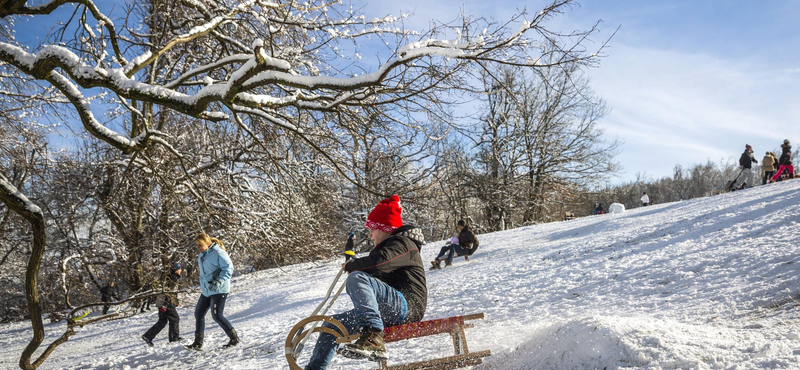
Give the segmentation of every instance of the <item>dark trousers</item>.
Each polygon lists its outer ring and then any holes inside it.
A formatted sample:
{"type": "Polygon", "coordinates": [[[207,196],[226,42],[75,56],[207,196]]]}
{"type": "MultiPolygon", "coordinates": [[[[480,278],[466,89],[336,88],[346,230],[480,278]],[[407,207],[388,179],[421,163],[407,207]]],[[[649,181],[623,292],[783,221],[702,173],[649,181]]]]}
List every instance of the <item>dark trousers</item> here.
{"type": "Polygon", "coordinates": [[[169,324],[168,333],[169,342],[177,341],[179,337],[179,323],[180,319],[175,307],[171,305],[167,305],[166,307],[159,308],[158,321],[143,335],[152,341],[155,337],[163,328],[169,324]]]}
{"type": "Polygon", "coordinates": [[[150,310],[150,306],[153,300],[152,297],[147,297],[149,298],[144,299],[142,303],[140,308],[140,312],[142,312],[146,310],[150,310]]]}
{"type": "Polygon", "coordinates": [[[214,321],[223,329],[226,334],[230,334],[233,329],[233,327],[229,321],[224,317],[224,310],[225,304],[228,294],[217,294],[206,297],[201,294],[196,306],[195,314],[196,326],[195,336],[198,337],[198,335],[202,337],[205,327],[205,315],[211,308],[211,314],[214,321]]]}
{"type": "Polygon", "coordinates": [[[446,253],[447,255],[446,259],[450,264],[455,256],[462,256],[467,254],[467,250],[462,246],[458,244],[450,244],[445,246],[441,248],[439,255],[435,258],[438,260],[442,260],[446,253]]]}
{"type": "MultiPolygon", "coordinates": [[[[103,308],[102,313],[103,315],[107,314],[108,311],[110,306],[108,305],[104,305],[103,308]]],[[[102,298],[101,300],[104,302],[109,302],[111,301],[110,298],[102,298]]]]}
{"type": "Polygon", "coordinates": [[[768,182],[770,178],[774,176],[775,171],[765,171],[765,175],[762,179],[762,185],[764,185],[768,182]]]}

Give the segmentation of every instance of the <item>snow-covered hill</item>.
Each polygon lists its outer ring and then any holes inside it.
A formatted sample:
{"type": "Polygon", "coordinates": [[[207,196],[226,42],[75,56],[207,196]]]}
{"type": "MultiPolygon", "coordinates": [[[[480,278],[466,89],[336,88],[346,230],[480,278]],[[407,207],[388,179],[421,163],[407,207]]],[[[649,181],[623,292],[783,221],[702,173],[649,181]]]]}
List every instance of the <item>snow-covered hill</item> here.
{"type": "MultiPolygon", "coordinates": [[[[471,350],[491,349],[494,353],[480,369],[799,369],[800,361],[800,181],[791,181],[719,196],[629,210],[623,214],[596,216],[482,235],[481,247],[470,263],[460,259],[450,268],[428,273],[429,303],[426,319],[485,311],[486,319],[467,331],[471,350]]],[[[57,349],[42,369],[284,369],[283,342],[290,327],[314,309],[337,270],[340,260],[324,264],[306,264],[264,271],[236,279],[225,311],[245,342],[231,351],[213,350],[228,341],[220,329],[207,317],[206,352],[196,354],[166,342],[166,332],[157,337],[155,348],[146,347],[139,337],[156,319],[155,313],[87,327],[57,349]]],[[[448,337],[442,336],[388,344],[391,363],[414,361],[453,351],[448,337]]],[[[26,322],[0,325],[0,366],[15,369],[19,354],[31,335],[26,322]]],[[[195,296],[191,296],[180,309],[183,337],[192,338],[194,320],[192,315],[195,296]]],[[[346,361],[337,357],[333,369],[370,369],[375,364],[346,361]]],[[[426,260],[432,260],[442,243],[429,243],[423,251],[426,260]]],[[[63,324],[47,325],[48,342],[63,331],[63,324]]],[[[338,312],[350,304],[345,294],[332,310],[338,312]]]]}

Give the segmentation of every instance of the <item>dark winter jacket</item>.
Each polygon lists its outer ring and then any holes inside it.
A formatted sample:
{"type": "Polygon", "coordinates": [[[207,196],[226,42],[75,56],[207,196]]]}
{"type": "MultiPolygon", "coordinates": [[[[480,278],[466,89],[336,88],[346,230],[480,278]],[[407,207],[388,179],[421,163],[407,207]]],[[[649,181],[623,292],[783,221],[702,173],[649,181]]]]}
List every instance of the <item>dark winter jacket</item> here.
{"type": "MultiPolygon", "coordinates": [[[[179,305],[178,297],[176,293],[166,293],[160,295],[156,297],[156,306],[160,308],[161,307],[174,307],[179,305]]],[[[169,273],[163,287],[164,291],[177,291],[179,288],[179,282],[181,278],[181,275],[174,272],[174,271],[169,273]]]]}
{"type": "Polygon", "coordinates": [[[117,298],[116,289],[116,288],[111,286],[107,284],[100,289],[101,295],[101,301],[104,302],[111,302],[112,300],[117,298]]]}
{"type": "Polygon", "coordinates": [[[779,163],[781,165],[787,166],[788,165],[792,165],[791,156],[791,146],[782,145],[782,150],[783,148],[782,154],[780,158],[779,163]]]}
{"type": "Polygon", "coordinates": [[[467,250],[470,257],[478,248],[479,242],[476,236],[469,226],[465,226],[461,231],[458,236],[459,244],[467,250]]]}
{"type": "Polygon", "coordinates": [[[757,163],[753,155],[749,150],[745,150],[745,151],[740,158],[739,162],[740,166],[741,166],[746,169],[751,169],[752,167],[752,163],[757,163]]]}
{"type": "Polygon", "coordinates": [[[595,208],[594,213],[595,215],[600,214],[604,214],[605,212],[605,211],[601,204],[597,204],[599,205],[595,208]]]}
{"type": "Polygon", "coordinates": [[[402,293],[408,302],[408,315],[404,323],[417,322],[423,318],[427,303],[427,291],[425,273],[420,253],[421,248],[424,243],[424,237],[420,229],[412,225],[404,225],[398,229],[390,236],[371,250],[368,256],[354,259],[344,267],[347,272],[362,271],[367,272],[402,293]]]}

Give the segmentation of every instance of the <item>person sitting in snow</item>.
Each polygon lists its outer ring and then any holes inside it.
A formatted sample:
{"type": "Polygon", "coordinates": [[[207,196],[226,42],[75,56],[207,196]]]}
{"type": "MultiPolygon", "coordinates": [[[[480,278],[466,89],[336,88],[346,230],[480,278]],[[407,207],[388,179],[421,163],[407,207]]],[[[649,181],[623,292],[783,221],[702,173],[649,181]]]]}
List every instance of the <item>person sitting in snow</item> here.
{"type": "MultiPolygon", "coordinates": [[[[383,361],[387,359],[383,334],[385,327],[417,322],[423,318],[427,303],[427,293],[425,273],[420,253],[424,238],[420,229],[412,225],[404,225],[401,215],[400,198],[393,194],[390,198],[382,200],[368,215],[366,223],[370,239],[374,242],[374,246],[367,256],[348,260],[341,267],[349,274],[346,281],[346,289],[355,309],[332,316],[345,326],[350,333],[361,333],[356,341],[337,348],[334,335],[320,333],[306,370],[322,370],[327,368],[336,352],[350,359],[367,359],[373,361],[383,361]]],[[[328,323],[324,323],[324,327],[335,328],[328,323]]]]}
{"type": "Polygon", "coordinates": [[[447,241],[445,246],[443,246],[434,261],[431,261],[432,269],[441,269],[440,262],[445,259],[446,254],[451,261],[445,266],[449,266],[452,262],[452,258],[456,256],[463,256],[468,252],[463,249],[459,244],[459,238],[455,236],[447,241]]]}
{"type": "Polygon", "coordinates": [[[758,161],[754,158],[753,153],[753,148],[748,144],[746,144],[746,148],[739,160],[740,168],[745,176],[738,179],[733,189],[739,189],[744,184],[749,188],[753,187],[754,181],[754,176],[752,170],[752,163],[758,163],[758,161]]]}
{"type": "Polygon", "coordinates": [[[782,175],[785,170],[788,174],[788,178],[790,179],[794,178],[794,170],[792,161],[791,156],[792,154],[790,141],[787,138],[781,146],[782,150],[782,154],[779,160],[779,167],[775,174],[771,179],[771,182],[780,181],[782,175]]]}
{"type": "Polygon", "coordinates": [[[601,203],[595,203],[594,214],[597,215],[601,215],[605,213],[605,211],[601,203]]]}
{"type": "Polygon", "coordinates": [[[446,266],[451,266],[454,256],[470,256],[477,250],[479,243],[477,238],[464,219],[458,221],[457,226],[459,233],[458,237],[452,238],[450,243],[442,248],[438,256],[431,263],[433,269],[441,269],[441,260],[445,261],[446,266]],[[445,259],[445,253],[447,256],[445,259]]]}

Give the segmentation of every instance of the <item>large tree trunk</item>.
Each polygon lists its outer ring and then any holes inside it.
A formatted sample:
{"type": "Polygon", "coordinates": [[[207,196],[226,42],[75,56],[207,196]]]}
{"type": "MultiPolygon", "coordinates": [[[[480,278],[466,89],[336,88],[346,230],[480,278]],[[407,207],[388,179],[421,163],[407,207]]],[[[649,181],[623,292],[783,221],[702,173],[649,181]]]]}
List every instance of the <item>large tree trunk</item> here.
{"type": "Polygon", "coordinates": [[[0,198],[6,206],[24,218],[31,224],[33,236],[33,246],[26,273],[26,295],[31,323],[33,328],[33,337],[22,353],[19,364],[22,369],[31,370],[38,368],[55,349],[59,345],[67,341],[74,332],[71,328],[60,337],[48,346],[45,350],[35,361],[31,362],[31,358],[43,341],[45,336],[41,307],[38,294],[37,279],[40,264],[45,250],[46,242],[44,215],[40,208],[34,204],[0,173],[0,198]]]}

